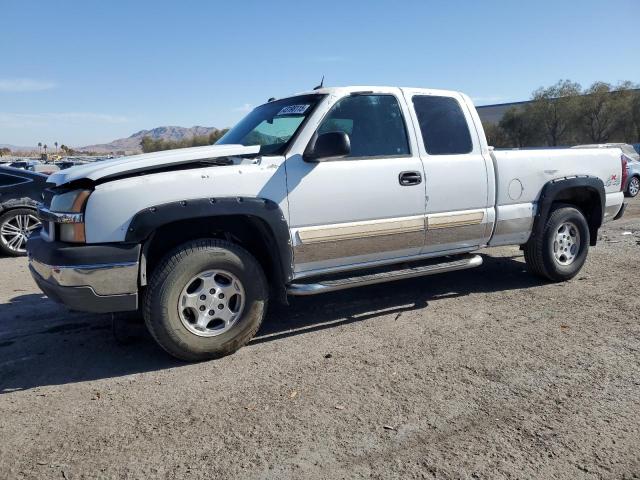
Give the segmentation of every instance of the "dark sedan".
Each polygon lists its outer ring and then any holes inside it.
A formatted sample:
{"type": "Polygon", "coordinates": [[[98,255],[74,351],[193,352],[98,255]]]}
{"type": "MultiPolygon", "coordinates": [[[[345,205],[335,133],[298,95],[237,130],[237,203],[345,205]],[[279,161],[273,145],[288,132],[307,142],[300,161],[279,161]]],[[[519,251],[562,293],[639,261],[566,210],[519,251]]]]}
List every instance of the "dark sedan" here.
{"type": "Polygon", "coordinates": [[[41,225],[36,214],[37,202],[41,201],[47,177],[41,174],[24,170],[6,167],[0,167],[0,254],[15,256],[22,256],[26,254],[25,246],[28,236],[41,225]]]}

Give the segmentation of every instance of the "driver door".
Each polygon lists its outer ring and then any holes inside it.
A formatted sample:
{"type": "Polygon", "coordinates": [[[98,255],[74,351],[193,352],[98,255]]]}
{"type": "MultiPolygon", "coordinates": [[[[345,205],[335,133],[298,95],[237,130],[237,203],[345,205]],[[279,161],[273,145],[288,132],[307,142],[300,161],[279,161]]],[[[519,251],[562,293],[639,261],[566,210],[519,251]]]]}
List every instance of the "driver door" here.
{"type": "Polygon", "coordinates": [[[425,200],[424,173],[415,138],[409,135],[406,125],[410,118],[399,88],[378,92],[355,93],[338,99],[320,122],[317,130],[318,134],[336,131],[343,131],[350,137],[351,153],[347,157],[316,162],[306,162],[300,154],[289,157],[286,162],[290,223],[294,250],[295,272],[298,277],[339,269],[348,269],[362,264],[378,262],[418,254],[424,246],[425,224],[425,200]]]}

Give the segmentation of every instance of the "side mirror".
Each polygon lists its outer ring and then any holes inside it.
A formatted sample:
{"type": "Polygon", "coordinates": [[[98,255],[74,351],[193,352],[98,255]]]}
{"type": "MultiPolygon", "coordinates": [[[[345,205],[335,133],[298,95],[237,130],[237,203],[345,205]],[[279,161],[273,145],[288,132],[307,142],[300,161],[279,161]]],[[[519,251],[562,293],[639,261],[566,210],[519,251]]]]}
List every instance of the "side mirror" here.
{"type": "Polygon", "coordinates": [[[319,135],[314,135],[303,156],[305,161],[316,162],[332,159],[341,158],[349,155],[351,151],[350,140],[348,135],[343,132],[330,132],[319,135]]]}

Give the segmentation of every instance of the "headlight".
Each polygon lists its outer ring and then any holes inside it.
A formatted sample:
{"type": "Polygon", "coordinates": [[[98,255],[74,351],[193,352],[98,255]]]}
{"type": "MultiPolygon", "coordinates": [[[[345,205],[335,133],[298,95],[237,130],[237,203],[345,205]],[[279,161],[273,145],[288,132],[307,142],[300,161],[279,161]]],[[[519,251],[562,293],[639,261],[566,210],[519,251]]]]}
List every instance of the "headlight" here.
{"type": "Polygon", "coordinates": [[[91,192],[90,190],[73,190],[65,193],[54,195],[51,202],[50,209],[52,211],[62,213],[82,213],[87,200],[91,192]]]}
{"type": "MultiPolygon", "coordinates": [[[[82,214],[90,194],[92,190],[75,190],[56,195],[52,197],[50,208],[51,212],[82,214]]],[[[67,242],[81,243],[86,241],[85,230],[84,217],[79,215],[79,222],[59,223],[60,241],[67,242]]]]}

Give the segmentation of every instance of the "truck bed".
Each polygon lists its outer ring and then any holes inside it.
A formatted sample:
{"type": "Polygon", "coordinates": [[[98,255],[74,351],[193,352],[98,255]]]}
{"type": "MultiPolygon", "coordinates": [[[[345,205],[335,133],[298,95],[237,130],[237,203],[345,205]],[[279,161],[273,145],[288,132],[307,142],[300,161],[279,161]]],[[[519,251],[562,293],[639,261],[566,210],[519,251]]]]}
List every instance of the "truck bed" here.
{"type": "Polygon", "coordinates": [[[502,245],[526,242],[530,234],[540,194],[544,185],[550,181],[567,177],[588,176],[601,179],[605,186],[606,200],[605,204],[604,221],[610,220],[617,214],[623,203],[623,194],[620,190],[620,179],[621,152],[617,149],[562,149],[544,149],[514,150],[491,150],[494,170],[496,191],[494,192],[496,209],[495,230],[489,245],[502,245]]]}

